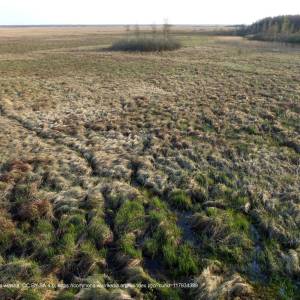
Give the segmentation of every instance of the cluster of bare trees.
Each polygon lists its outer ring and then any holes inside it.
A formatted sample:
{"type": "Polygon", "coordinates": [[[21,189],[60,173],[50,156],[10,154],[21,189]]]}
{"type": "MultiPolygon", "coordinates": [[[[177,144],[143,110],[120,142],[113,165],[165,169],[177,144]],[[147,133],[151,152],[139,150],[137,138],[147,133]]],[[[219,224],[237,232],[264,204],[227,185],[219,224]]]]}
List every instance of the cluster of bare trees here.
{"type": "MultiPolygon", "coordinates": [[[[151,32],[154,38],[159,34],[161,34],[165,39],[169,38],[169,37],[171,30],[172,25],[169,24],[167,20],[166,19],[164,23],[162,26],[156,25],[155,24],[151,25],[151,32]]],[[[133,33],[135,37],[140,37],[141,33],[141,29],[139,25],[137,24],[135,25],[125,25],[125,29],[128,37],[133,33]]]]}

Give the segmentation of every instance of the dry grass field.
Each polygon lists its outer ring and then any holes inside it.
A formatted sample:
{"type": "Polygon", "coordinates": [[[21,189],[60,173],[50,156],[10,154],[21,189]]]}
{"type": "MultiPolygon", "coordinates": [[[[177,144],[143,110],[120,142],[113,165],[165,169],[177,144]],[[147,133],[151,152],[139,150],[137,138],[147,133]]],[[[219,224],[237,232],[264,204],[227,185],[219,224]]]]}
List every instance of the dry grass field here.
{"type": "Polygon", "coordinates": [[[272,43],[248,41],[238,37],[220,37],[200,35],[196,29],[176,30],[176,36],[185,46],[179,50],[159,53],[131,53],[111,52],[106,49],[115,41],[126,34],[122,27],[72,27],[68,28],[0,28],[0,284],[0,299],[212,299],[299,299],[300,283],[300,48],[272,43]],[[190,283],[190,288],[169,288],[163,283],[190,283]],[[21,283],[47,285],[29,288],[21,283]],[[79,288],[94,283],[98,288],[79,288]],[[116,286],[123,283],[133,283],[131,287],[116,286]],[[75,284],[67,289],[58,284],[75,284]],[[7,282],[21,285],[6,287],[7,282]]]}

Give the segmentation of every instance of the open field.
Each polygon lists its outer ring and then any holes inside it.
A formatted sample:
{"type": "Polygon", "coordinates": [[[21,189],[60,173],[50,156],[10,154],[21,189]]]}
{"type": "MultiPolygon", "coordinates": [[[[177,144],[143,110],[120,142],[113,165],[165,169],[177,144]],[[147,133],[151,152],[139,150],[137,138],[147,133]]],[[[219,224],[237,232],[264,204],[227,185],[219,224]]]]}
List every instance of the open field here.
{"type": "Polygon", "coordinates": [[[300,47],[245,40],[239,37],[206,36],[186,29],[175,31],[184,46],[178,51],[158,53],[124,53],[106,51],[112,42],[127,34],[122,28],[85,27],[81,28],[0,28],[0,283],[51,283],[55,288],[0,288],[0,299],[265,299],[300,299],[300,47]],[[56,288],[59,283],[72,284],[170,283],[194,283],[199,286],[186,289],[161,287],[100,288],[56,288]]]}

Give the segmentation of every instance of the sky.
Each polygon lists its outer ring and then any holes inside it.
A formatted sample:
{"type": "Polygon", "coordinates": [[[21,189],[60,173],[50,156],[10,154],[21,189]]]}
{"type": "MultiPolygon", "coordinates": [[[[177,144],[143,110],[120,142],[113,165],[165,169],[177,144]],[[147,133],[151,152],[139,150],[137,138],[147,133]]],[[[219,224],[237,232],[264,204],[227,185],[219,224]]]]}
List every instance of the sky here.
{"type": "Polygon", "coordinates": [[[300,14],[300,0],[226,0],[210,0],[206,1],[200,0],[112,0],[101,1],[103,0],[0,0],[0,25],[37,25],[60,24],[162,24],[166,18],[170,24],[250,24],[265,17],[288,14],[300,14]]]}

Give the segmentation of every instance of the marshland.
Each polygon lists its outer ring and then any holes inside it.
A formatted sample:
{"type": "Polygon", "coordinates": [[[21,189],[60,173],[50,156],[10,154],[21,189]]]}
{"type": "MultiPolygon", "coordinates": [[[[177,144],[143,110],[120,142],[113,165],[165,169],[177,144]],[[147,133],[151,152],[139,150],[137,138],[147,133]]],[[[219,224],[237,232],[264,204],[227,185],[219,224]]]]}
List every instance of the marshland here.
{"type": "MultiPolygon", "coordinates": [[[[300,291],[300,117],[300,46],[273,42],[256,41],[234,35],[226,35],[228,28],[223,28],[215,35],[209,33],[213,28],[194,26],[173,26],[167,36],[181,45],[170,51],[121,51],[111,45],[136,39],[137,29],[120,26],[75,26],[71,27],[14,27],[0,28],[0,299],[267,299],[299,299],[300,291]],[[166,286],[174,283],[190,284],[189,288],[166,286]]],[[[153,28],[140,26],[138,34],[149,42],[155,34],[153,28]]]]}

